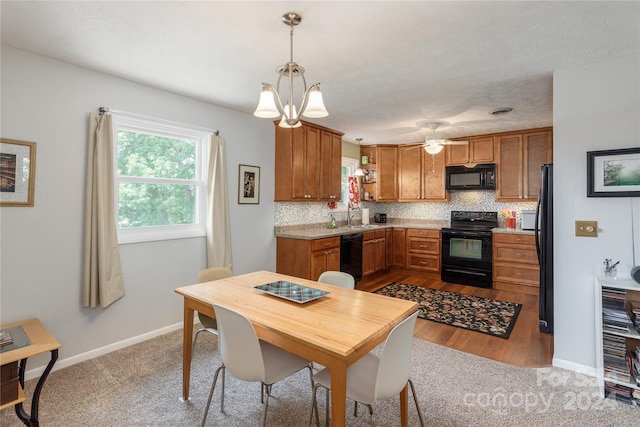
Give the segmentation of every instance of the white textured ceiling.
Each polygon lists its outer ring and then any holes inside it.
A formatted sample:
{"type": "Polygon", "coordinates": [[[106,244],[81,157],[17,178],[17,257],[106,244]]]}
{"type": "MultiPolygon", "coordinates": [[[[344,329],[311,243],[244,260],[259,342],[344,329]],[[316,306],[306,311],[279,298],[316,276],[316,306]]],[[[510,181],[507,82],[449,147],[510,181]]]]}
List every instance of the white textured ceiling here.
{"type": "Polygon", "coordinates": [[[417,142],[429,132],[418,124],[430,121],[444,122],[437,132],[444,137],[466,136],[552,125],[552,71],[579,66],[640,51],[640,2],[587,1],[508,2],[364,1],[253,2],[235,1],[126,1],[30,2],[1,1],[1,44],[72,63],[249,113],[254,111],[262,81],[276,84],[275,68],[289,60],[289,30],[279,19],[284,12],[295,11],[304,17],[294,34],[294,60],[306,68],[307,82],[320,81],[329,117],[312,121],[345,132],[345,139],[364,138],[363,144],[417,142]],[[494,117],[487,113],[496,107],[513,107],[513,113],[494,117]]]}

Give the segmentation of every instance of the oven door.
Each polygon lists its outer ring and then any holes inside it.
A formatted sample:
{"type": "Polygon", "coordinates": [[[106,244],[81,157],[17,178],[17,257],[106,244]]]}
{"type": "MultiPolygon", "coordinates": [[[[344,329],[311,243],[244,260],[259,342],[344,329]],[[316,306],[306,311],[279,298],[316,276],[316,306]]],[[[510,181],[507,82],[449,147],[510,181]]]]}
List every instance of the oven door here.
{"type": "Polygon", "coordinates": [[[447,282],[458,283],[490,288],[492,281],[492,236],[491,231],[477,231],[448,229],[442,231],[442,258],[441,279],[447,282]]]}

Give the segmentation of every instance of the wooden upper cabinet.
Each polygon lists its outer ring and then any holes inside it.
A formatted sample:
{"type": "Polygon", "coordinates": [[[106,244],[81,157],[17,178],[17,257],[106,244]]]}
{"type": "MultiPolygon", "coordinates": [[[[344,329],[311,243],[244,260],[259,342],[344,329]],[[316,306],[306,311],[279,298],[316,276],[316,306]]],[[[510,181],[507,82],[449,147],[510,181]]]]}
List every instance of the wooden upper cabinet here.
{"type": "Polygon", "coordinates": [[[342,133],[303,122],[303,126],[296,128],[282,128],[275,124],[275,201],[317,201],[321,200],[336,201],[340,199],[341,161],[341,139],[342,133]]]}
{"type": "Polygon", "coordinates": [[[409,146],[400,146],[398,150],[398,200],[409,201],[421,200],[422,196],[423,157],[424,150],[421,145],[411,145],[409,146]]]}
{"type": "Polygon", "coordinates": [[[321,134],[320,153],[320,198],[333,201],[337,201],[341,199],[342,140],[341,135],[322,130],[321,134]]]}
{"type": "Polygon", "coordinates": [[[536,200],[540,187],[540,169],[543,164],[552,162],[552,131],[549,127],[544,129],[500,135],[496,136],[496,148],[495,152],[497,169],[496,201],[513,201],[536,200]]]}
{"type": "Polygon", "coordinates": [[[462,145],[449,145],[445,146],[446,158],[446,165],[462,165],[471,163],[478,164],[494,162],[494,136],[482,136],[464,139],[469,141],[468,144],[462,145]]]}
{"type": "Polygon", "coordinates": [[[397,186],[397,156],[398,146],[377,146],[377,159],[375,159],[378,167],[377,172],[377,187],[378,191],[377,198],[378,201],[394,201],[398,199],[397,186]]]}
{"type": "Polygon", "coordinates": [[[413,145],[399,146],[398,151],[398,201],[405,201],[430,200],[437,200],[441,201],[448,200],[448,194],[445,189],[444,174],[444,164],[445,154],[443,150],[438,154],[433,156],[425,152],[422,144],[411,144],[413,145]]]}
{"type": "Polygon", "coordinates": [[[524,185],[524,193],[523,195],[525,199],[537,199],[541,185],[541,166],[544,164],[552,163],[553,155],[552,132],[550,129],[537,132],[527,132],[523,134],[524,154],[523,163],[525,167],[523,179],[524,185]]]}

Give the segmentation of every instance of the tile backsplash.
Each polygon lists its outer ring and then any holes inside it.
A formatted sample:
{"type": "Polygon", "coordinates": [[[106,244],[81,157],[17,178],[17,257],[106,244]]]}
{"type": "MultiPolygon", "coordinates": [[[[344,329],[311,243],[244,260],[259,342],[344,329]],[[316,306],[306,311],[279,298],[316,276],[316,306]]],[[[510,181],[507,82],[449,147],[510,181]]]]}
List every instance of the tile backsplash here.
{"type": "MultiPolygon", "coordinates": [[[[449,220],[451,210],[487,211],[495,211],[499,213],[504,209],[514,210],[518,212],[518,219],[520,210],[532,210],[536,208],[536,202],[495,202],[495,191],[457,191],[451,193],[451,200],[447,202],[406,202],[374,203],[364,202],[363,206],[370,209],[370,217],[377,213],[386,213],[389,218],[442,220],[449,220]]],[[[330,221],[330,214],[334,213],[336,220],[346,220],[346,211],[337,212],[328,209],[326,203],[275,203],[274,226],[322,223],[330,221]]],[[[355,210],[355,219],[361,219],[360,210],[355,210]]],[[[504,219],[499,216],[501,223],[504,219]]]]}

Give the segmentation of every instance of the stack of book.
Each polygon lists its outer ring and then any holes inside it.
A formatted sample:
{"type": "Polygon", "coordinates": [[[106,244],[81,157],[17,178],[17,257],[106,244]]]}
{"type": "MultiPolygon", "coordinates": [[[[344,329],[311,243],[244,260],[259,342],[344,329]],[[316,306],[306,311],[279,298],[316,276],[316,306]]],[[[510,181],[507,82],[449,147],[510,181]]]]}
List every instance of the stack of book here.
{"type": "Polygon", "coordinates": [[[612,383],[605,382],[605,397],[612,398],[617,401],[627,404],[637,405],[639,404],[637,394],[638,390],[634,390],[628,387],[612,383]]]}
{"type": "Polygon", "coordinates": [[[603,287],[602,290],[603,328],[606,331],[628,333],[634,326],[626,310],[626,291],[624,290],[603,287]]]}
{"type": "Polygon", "coordinates": [[[13,343],[13,339],[9,330],[0,330],[0,347],[2,347],[13,343]]]}
{"type": "Polygon", "coordinates": [[[605,332],[603,335],[603,352],[604,372],[605,378],[610,378],[629,383],[631,380],[632,376],[628,361],[627,354],[626,340],[624,337],[610,334],[605,332]]]}
{"type": "Polygon", "coordinates": [[[631,302],[630,304],[632,315],[632,319],[635,326],[635,328],[640,334],[640,303],[631,302]]]}

